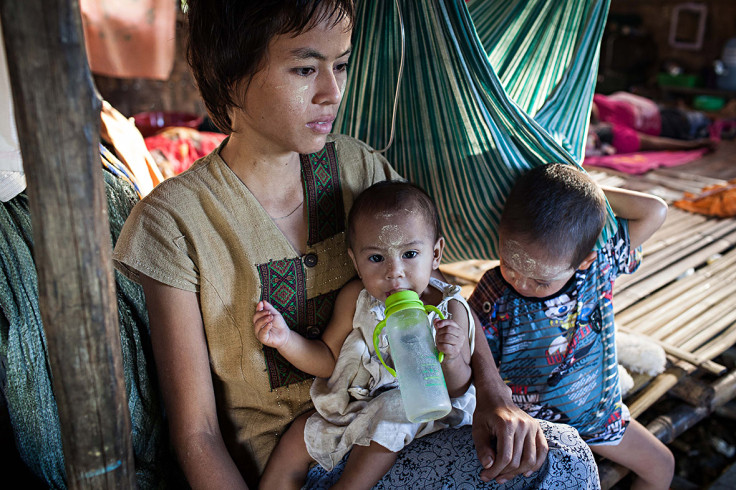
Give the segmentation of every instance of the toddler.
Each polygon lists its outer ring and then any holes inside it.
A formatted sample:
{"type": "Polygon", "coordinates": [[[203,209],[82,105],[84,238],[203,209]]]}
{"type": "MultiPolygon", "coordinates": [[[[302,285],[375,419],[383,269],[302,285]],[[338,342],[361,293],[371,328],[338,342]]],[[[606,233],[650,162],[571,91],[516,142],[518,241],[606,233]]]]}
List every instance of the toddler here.
{"type": "Polygon", "coordinates": [[[531,416],[575,427],[594,452],[629,468],[636,474],[633,488],[668,489],[674,472],[674,459],[669,449],[643,426],[631,418],[622,400],[619,386],[614,336],[613,282],[620,273],[634,273],[640,262],[640,245],[660,227],[666,215],[666,204],[657,197],[622,189],[601,188],[584,172],[569,165],[549,164],[530,170],[518,180],[507,199],[499,226],[500,265],[485,273],[469,300],[484,329],[502,378],[511,388],[514,401],[531,416]],[[615,234],[598,250],[593,249],[606,220],[606,198],[617,217],[615,234]]]}
{"type": "MultiPolygon", "coordinates": [[[[430,197],[418,187],[406,182],[386,181],[371,186],[358,196],[348,216],[348,251],[360,279],[345,285],[338,295],[332,317],[321,339],[306,339],[288,328],[279,312],[265,301],[259,302],[254,319],[256,335],[263,344],[275,348],[294,366],[317,377],[310,391],[317,411],[298,417],[284,435],[270,458],[261,481],[261,488],[300,488],[313,460],[329,471],[350,451],[349,456],[336,488],[372,488],[393,465],[397,452],[414,439],[444,428],[470,424],[475,406],[474,388],[471,384],[470,361],[473,347],[474,325],[468,304],[459,294],[459,288],[445,283],[432,276],[440,264],[444,244],[436,208],[430,197]],[[447,316],[445,320],[434,319],[436,347],[445,354],[442,367],[453,409],[440,420],[415,424],[407,421],[396,380],[378,360],[373,344],[373,330],[385,316],[385,300],[390,294],[402,290],[414,290],[425,304],[434,305],[447,316]]],[[[380,339],[379,349],[384,359],[390,359],[390,350],[384,333],[380,339]]]]}

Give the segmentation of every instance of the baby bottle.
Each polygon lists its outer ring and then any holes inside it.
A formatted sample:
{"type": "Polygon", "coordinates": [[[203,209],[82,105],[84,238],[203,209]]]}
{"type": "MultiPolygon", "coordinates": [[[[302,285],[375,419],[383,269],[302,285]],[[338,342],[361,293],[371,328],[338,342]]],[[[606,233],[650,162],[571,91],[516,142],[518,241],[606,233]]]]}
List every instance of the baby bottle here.
{"type": "Polygon", "coordinates": [[[386,301],[386,318],[379,323],[374,331],[373,339],[375,350],[381,362],[392,375],[397,377],[404,406],[408,420],[414,423],[424,422],[441,418],[450,412],[451,404],[440,363],[444,355],[437,351],[427,313],[434,310],[440,317],[444,318],[441,312],[433,306],[423,304],[416,292],[408,290],[391,294],[386,301]],[[378,347],[379,335],[385,326],[395,370],[385,364],[378,347]]]}

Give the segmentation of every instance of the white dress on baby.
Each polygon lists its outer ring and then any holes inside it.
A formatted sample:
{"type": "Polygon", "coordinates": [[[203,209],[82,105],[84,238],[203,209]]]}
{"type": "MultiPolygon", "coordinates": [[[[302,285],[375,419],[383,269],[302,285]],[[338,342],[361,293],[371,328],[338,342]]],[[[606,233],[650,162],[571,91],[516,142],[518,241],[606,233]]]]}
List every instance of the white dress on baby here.
{"type": "MultiPolygon", "coordinates": [[[[354,445],[368,446],[372,440],[396,453],[416,438],[447,428],[471,424],[475,405],[475,389],[472,384],[463,396],[451,399],[452,409],[448,415],[438,420],[422,423],[410,423],[406,417],[397,381],[380,362],[374,350],[373,333],[377,324],[385,318],[385,305],[364,290],[358,296],[352,330],[343,344],[331,378],[316,378],[310,392],[317,412],[308,419],[305,428],[305,442],[310,455],[328,471],[338,464],[354,445]]],[[[449,301],[455,299],[463,305],[469,317],[468,337],[472,354],[474,347],[474,323],[468,304],[460,294],[460,288],[432,278],[429,285],[442,292],[443,298],[437,307],[447,318],[449,301]]],[[[390,352],[386,335],[381,334],[378,348],[386,363],[390,365],[390,352]]],[[[430,312],[429,318],[432,323],[437,315],[430,312]]]]}

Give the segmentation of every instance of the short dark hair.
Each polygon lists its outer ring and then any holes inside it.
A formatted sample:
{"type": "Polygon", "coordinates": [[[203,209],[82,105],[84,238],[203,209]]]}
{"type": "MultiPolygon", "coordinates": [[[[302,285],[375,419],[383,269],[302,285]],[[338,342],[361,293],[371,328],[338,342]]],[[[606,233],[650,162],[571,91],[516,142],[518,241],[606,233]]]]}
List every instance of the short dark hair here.
{"type": "Polygon", "coordinates": [[[536,167],[522,175],[514,185],[506,201],[499,225],[499,235],[512,235],[544,246],[549,257],[562,257],[569,258],[571,267],[577,268],[594,248],[596,241],[604,226],[607,214],[606,201],[603,192],[588,174],[570,165],[556,163],[536,167]]]}
{"type": "Polygon", "coordinates": [[[212,121],[222,131],[229,134],[233,130],[229,110],[239,105],[233,95],[243,82],[248,83],[253,75],[261,69],[271,40],[278,35],[290,33],[297,35],[328,19],[336,25],[345,17],[352,23],[354,16],[354,0],[187,0],[188,24],[187,57],[200,93],[212,121]]]}
{"type": "Polygon", "coordinates": [[[442,235],[438,211],[434,200],[420,187],[410,182],[397,180],[389,180],[376,183],[361,192],[355,200],[348,215],[348,247],[352,249],[354,234],[359,218],[366,216],[374,215],[389,211],[394,211],[410,206],[420,210],[427,224],[432,227],[434,241],[438,240],[442,235]]]}

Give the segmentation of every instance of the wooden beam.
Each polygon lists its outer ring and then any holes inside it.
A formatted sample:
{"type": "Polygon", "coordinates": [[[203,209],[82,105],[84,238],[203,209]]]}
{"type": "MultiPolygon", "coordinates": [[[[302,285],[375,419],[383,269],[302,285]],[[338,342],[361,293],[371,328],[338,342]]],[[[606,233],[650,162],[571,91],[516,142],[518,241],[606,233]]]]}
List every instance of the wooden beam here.
{"type": "Polygon", "coordinates": [[[58,408],[69,488],[135,488],[130,419],[125,392],[114,280],[111,257],[111,241],[99,148],[100,104],[87,63],[78,0],[1,0],[0,9],[19,138],[27,180],[34,241],[34,256],[39,278],[39,302],[48,344],[49,361],[58,408]]]}

